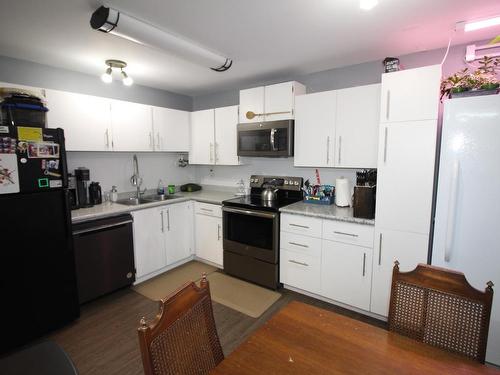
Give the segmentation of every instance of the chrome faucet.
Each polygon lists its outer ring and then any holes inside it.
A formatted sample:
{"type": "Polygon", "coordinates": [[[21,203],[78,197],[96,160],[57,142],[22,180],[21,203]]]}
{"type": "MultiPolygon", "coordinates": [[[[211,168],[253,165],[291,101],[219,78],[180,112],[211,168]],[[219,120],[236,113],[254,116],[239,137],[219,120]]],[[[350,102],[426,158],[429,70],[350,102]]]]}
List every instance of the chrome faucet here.
{"type": "Polygon", "coordinates": [[[139,169],[137,156],[134,153],[133,160],[133,165],[134,173],[130,179],[131,184],[136,187],[137,191],[136,192],[136,198],[139,199],[142,194],[146,191],[146,187],[141,193],[141,187],[143,180],[140,176],[139,173],[139,169]]]}

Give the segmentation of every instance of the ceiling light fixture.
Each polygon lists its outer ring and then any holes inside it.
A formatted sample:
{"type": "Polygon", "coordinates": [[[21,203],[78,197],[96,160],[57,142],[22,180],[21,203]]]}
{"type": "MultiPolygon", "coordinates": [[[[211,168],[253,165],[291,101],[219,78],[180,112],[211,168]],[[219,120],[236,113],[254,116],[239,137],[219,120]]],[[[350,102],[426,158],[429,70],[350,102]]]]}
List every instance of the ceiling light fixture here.
{"type": "Polygon", "coordinates": [[[167,32],[149,24],[111,8],[100,6],[92,15],[90,22],[92,28],[105,33],[109,33],[142,45],[172,52],[186,59],[208,67],[214,71],[221,72],[228,70],[232,64],[231,59],[209,50],[193,42],[167,32]]]}
{"type": "Polygon", "coordinates": [[[378,5],[378,0],[359,0],[359,5],[360,9],[365,10],[370,10],[374,8],[374,7],[378,5]]]}
{"type": "Polygon", "coordinates": [[[106,60],[105,62],[108,67],[105,72],[101,76],[102,81],[106,83],[111,83],[113,79],[112,77],[113,69],[119,69],[122,77],[122,81],[124,85],[129,86],[133,85],[133,79],[129,76],[127,74],[124,70],[128,64],[125,62],[120,60],[116,60],[110,59],[112,60],[106,60]]]}

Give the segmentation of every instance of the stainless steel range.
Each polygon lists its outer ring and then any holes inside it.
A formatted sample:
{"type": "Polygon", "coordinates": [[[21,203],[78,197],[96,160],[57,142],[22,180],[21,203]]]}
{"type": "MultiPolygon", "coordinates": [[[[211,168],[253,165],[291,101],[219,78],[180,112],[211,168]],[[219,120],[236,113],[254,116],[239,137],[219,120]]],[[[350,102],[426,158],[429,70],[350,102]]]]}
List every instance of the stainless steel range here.
{"type": "Polygon", "coordinates": [[[250,179],[250,195],[223,201],[223,236],[224,271],[228,274],[276,290],[279,286],[279,241],[280,221],[279,208],[303,200],[302,191],[303,178],[298,177],[266,176],[252,175],[250,179]]]}

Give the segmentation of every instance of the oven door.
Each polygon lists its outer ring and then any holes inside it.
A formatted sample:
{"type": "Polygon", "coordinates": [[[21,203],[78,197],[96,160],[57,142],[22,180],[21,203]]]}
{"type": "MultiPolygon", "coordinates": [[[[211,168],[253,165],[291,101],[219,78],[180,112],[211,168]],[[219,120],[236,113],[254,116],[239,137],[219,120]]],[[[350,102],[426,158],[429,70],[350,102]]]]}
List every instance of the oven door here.
{"type": "Polygon", "coordinates": [[[284,157],[293,156],[293,136],[294,124],[293,120],[278,121],[257,123],[246,123],[238,124],[238,148],[237,152],[238,156],[252,156],[275,157],[284,157]]]}
{"type": "Polygon", "coordinates": [[[255,258],[269,263],[278,264],[279,235],[279,214],[277,213],[229,207],[223,207],[223,250],[255,258]]]}

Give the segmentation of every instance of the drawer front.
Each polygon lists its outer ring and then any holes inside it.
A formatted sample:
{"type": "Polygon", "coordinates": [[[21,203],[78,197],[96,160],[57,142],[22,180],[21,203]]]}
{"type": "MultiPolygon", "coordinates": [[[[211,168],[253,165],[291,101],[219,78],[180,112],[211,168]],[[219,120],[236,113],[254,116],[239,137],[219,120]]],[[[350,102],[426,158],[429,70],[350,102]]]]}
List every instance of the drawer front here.
{"type": "Polygon", "coordinates": [[[332,220],[323,220],[323,238],[328,240],[351,244],[366,247],[373,248],[374,234],[374,227],[369,225],[360,224],[344,222],[332,220]]]}
{"type": "Polygon", "coordinates": [[[282,231],[280,234],[280,247],[287,250],[291,250],[303,254],[315,257],[321,257],[321,239],[307,236],[299,235],[282,231]]]}
{"type": "Polygon", "coordinates": [[[200,214],[217,217],[222,217],[222,213],[221,206],[213,204],[206,203],[200,202],[195,202],[195,206],[194,206],[196,214],[200,214]]]}
{"type": "Polygon", "coordinates": [[[281,249],[280,254],[280,282],[303,290],[318,294],[320,291],[320,258],[305,255],[297,252],[281,249]]]}
{"type": "Polygon", "coordinates": [[[298,234],[312,236],[312,237],[321,238],[322,226],[322,220],[317,218],[291,214],[281,214],[281,231],[298,234]]]}

